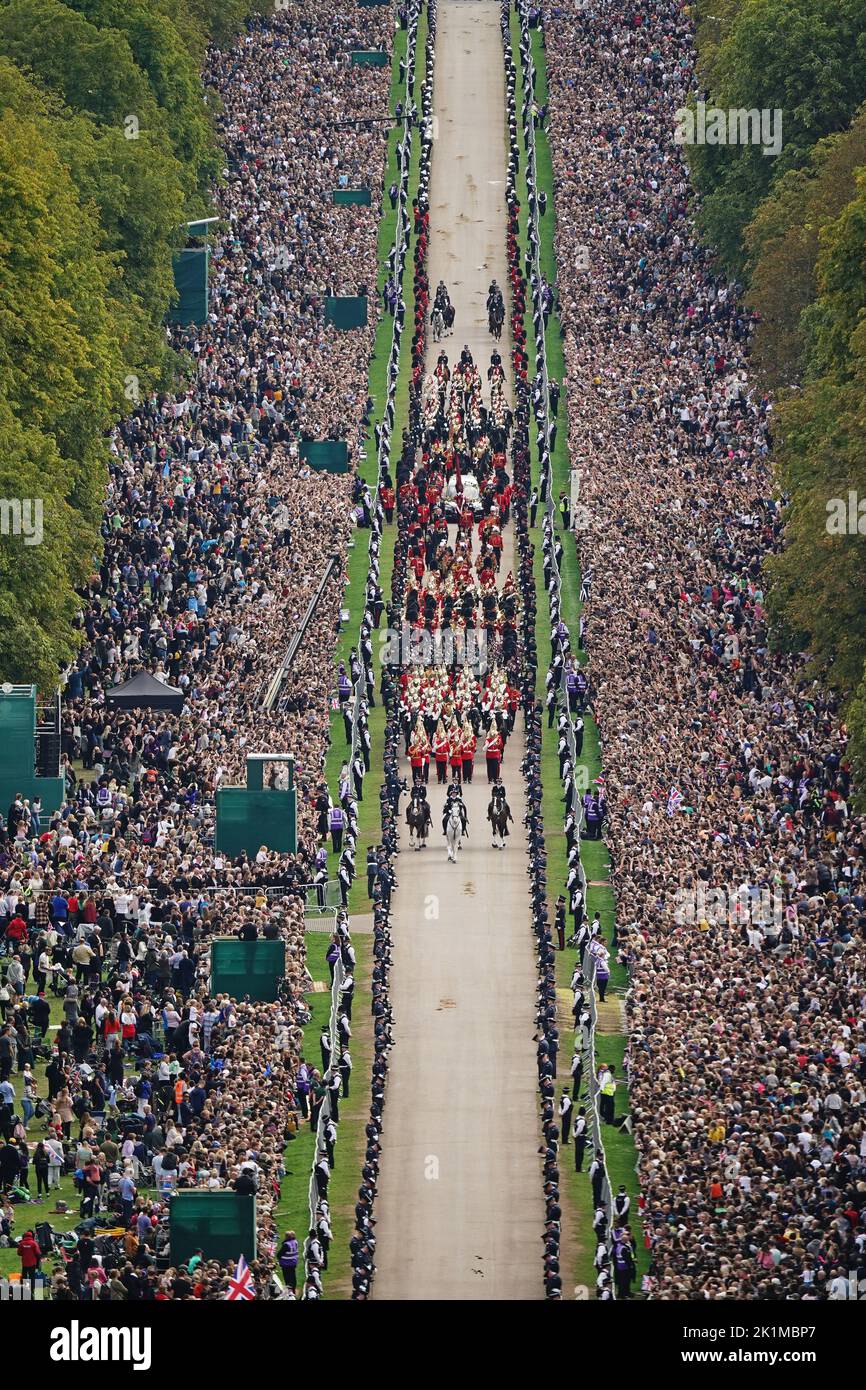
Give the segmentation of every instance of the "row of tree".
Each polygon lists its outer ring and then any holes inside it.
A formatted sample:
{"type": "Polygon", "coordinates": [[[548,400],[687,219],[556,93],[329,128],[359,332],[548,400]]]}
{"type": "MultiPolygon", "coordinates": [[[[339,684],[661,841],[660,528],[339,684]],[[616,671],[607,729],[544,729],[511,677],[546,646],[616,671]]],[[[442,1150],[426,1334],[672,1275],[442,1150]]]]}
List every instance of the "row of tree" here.
{"type": "Polygon", "coordinates": [[[700,0],[696,7],[699,76],[708,102],[721,109],[781,110],[782,138],[779,157],[767,156],[760,144],[692,145],[686,149],[700,198],[698,215],[707,241],[717,249],[725,268],[743,284],[746,301],[759,318],[753,358],[775,401],[775,462],[779,492],[788,498],[785,550],[770,565],[770,601],[776,640],[791,650],[809,652],[809,670],[842,694],[862,787],[866,776],[866,316],[866,0],[700,0]]]}
{"type": "Polygon", "coordinates": [[[49,690],[77,646],[75,588],[90,574],[99,551],[99,527],[106,480],[108,431],[142,392],[169,384],[179,366],[168,348],[163,323],[174,294],[171,254],[184,243],[183,223],[210,213],[210,189],[221,168],[212,93],[205,98],[201,74],[208,43],[229,41],[253,6],[247,0],[0,0],[0,528],[0,679],[32,681],[49,690]],[[12,534],[16,499],[40,499],[43,517],[41,544],[12,534]]]}

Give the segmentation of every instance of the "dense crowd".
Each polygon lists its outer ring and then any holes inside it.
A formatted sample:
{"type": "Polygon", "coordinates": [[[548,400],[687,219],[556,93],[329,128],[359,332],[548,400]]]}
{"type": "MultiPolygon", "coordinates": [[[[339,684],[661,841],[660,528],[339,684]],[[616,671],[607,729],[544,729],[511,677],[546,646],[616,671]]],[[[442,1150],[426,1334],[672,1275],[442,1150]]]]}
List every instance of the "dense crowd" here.
{"type": "Polygon", "coordinates": [[[542,23],[547,56],[570,453],[579,470],[586,526],[575,535],[582,567],[594,571],[585,627],[605,769],[620,953],[631,973],[629,1083],[639,1157],[645,1239],[651,1251],[650,1296],[662,1298],[845,1298],[849,1271],[864,1269],[866,1194],[864,964],[863,823],[852,813],[845,731],[832,700],[769,643],[761,560],[782,542],[782,515],[771,494],[771,404],[754,386],[748,370],[749,313],[695,237],[682,150],[674,142],[675,115],[695,86],[691,26],[683,6],[588,1],[581,8],[547,4],[531,18],[542,23]],[[681,913],[683,897],[703,886],[751,905],[768,889],[782,900],[780,913],[681,913]]]}
{"type": "MultiPolygon", "coordinates": [[[[251,1275],[264,1294],[281,1236],[272,1223],[284,1155],[311,1087],[322,1095],[340,1068],[301,1069],[305,966],[302,886],[313,877],[317,844],[315,804],[327,743],[334,646],[348,543],[355,521],[367,519],[355,476],[313,472],[299,459],[298,439],[345,438],[354,464],[367,408],[367,374],[375,324],[345,333],[325,322],[325,296],[362,294],[377,281],[378,197],[385,165],[390,67],[351,67],[352,48],[392,49],[393,12],[327,2],[314,13],[289,0],[272,17],[254,20],[231,50],[210,53],[204,81],[220,100],[219,126],[228,168],[215,198],[221,222],[212,245],[208,322],[173,332],[173,344],[193,362],[188,387],[141,401],[115,431],[104,525],[105,556],[83,595],[80,656],[68,674],[61,715],[68,801],[52,816],[16,796],[0,831],[0,928],[5,944],[0,1045],[0,1180],[5,1191],[25,1191],[33,1147],[27,1123],[44,1123],[37,1154],[53,1153],[62,1171],[75,1171],[83,1218],[121,1217],[129,1279],[110,1295],[92,1237],[83,1235],[57,1279],[59,1297],[223,1297],[227,1272],[214,1265],[164,1270],[164,1199],[178,1186],[258,1192],[259,1258],[251,1275]],[[300,850],[294,858],[266,851],[231,862],[213,848],[216,788],[243,779],[245,755],[263,749],[296,754],[300,850]],[[278,1003],[237,1003],[208,991],[210,939],[227,934],[284,940],[287,968],[278,1003]],[[119,714],[106,705],[106,691],[141,668],[180,689],[185,701],[179,717],[147,708],[119,714]],[[327,587],[272,714],[261,702],[332,554],[340,568],[327,587]],[[332,190],[339,185],[374,189],[373,207],[332,205],[332,190]],[[63,1024],[47,1032],[51,996],[62,1000],[63,1024]],[[47,1060],[48,1098],[40,1097],[32,1071],[47,1060]],[[23,1097],[8,1084],[21,1074],[23,1097]]],[[[312,1269],[322,1262],[320,1235],[312,1235],[312,1269]]],[[[22,1235],[11,1208],[2,1234],[22,1235]]]]}
{"type": "MultiPolygon", "coordinates": [[[[83,595],[82,647],[63,694],[63,750],[69,800],[55,816],[15,797],[0,828],[0,928],[6,952],[0,998],[0,1185],[6,1197],[50,1189],[73,1171],[84,1223],[53,1278],[59,1299],[224,1298],[230,1272],[214,1262],[167,1263],[165,1205],[179,1187],[258,1193],[259,1253],[251,1278],[262,1296],[276,1264],[294,1289],[301,1244],[273,1222],[287,1143],[349,1084],[339,1038],[323,1044],[321,1070],[301,1058],[306,974],[302,886],[316,874],[323,761],[342,573],[329,583],[274,714],[261,701],[332,553],[344,564],[352,527],[370,514],[353,477],[311,472],[298,457],[297,439],[344,438],[356,460],[374,325],[344,334],[324,323],[325,295],[363,293],[376,282],[377,208],[332,206],[333,186],[383,186],[389,69],[349,67],[349,49],[392,44],[391,8],[287,3],[208,64],[227,158],[206,325],[173,333],[194,364],[189,388],[142,401],[114,433],[102,561],[83,595]],[[215,790],[243,777],[244,755],[264,746],[297,754],[300,854],[225,861],[213,848],[215,790]],[[284,941],[287,977],[274,1004],[239,1002],[209,990],[209,943],[229,933],[284,941]],[[183,714],[108,711],[106,692],[141,666],[183,691],[183,714]],[[109,1212],[125,1230],[121,1238],[99,1234],[109,1212]],[[63,1023],[49,1032],[53,998],[63,1023]]],[[[754,388],[748,371],[749,314],[696,239],[674,115],[694,87],[690,23],[680,4],[532,7],[547,49],[569,448],[581,476],[580,566],[594,574],[583,625],[605,766],[604,806],[618,916],[616,948],[630,972],[628,1073],[653,1298],[844,1298],[848,1271],[866,1272],[866,1184],[863,824],[852,812],[845,734],[832,700],[769,644],[761,560],[781,544],[783,516],[771,493],[771,403],[754,388]],[[755,906],[751,916],[712,909],[683,920],[683,896],[703,888],[755,906]],[[763,911],[768,889],[782,910],[763,911]]],[[[529,397],[524,280],[510,240],[516,417],[495,386],[486,412],[472,358],[425,378],[429,215],[423,179],[416,207],[412,418],[393,488],[386,474],[381,498],[400,510],[392,610],[413,629],[483,629],[502,663],[492,698],[435,674],[382,682],[387,713],[381,851],[373,866],[375,1051],[367,1148],[353,1239],[354,1297],[366,1299],[375,1270],[374,1206],[391,1017],[387,991],[401,727],[422,762],[453,726],[470,736],[461,705],[495,727],[525,708],[533,909],[539,961],[538,1051],[544,1142],[546,1292],[559,1297],[559,1142],[550,1059],[557,1040],[553,950],[547,912],[539,759],[542,713],[534,698],[534,587],[527,524],[529,397]],[[521,540],[517,578],[497,587],[499,531],[513,505],[521,540]],[[512,427],[515,494],[504,467],[512,427]]],[[[321,1221],[307,1238],[308,1297],[318,1297],[329,1239],[326,1161],[318,1177],[321,1221]]],[[[23,1235],[17,1202],[3,1201],[0,1235],[23,1235]]],[[[352,975],[352,944],[342,924],[330,954],[352,975]]],[[[40,1242],[25,1235],[19,1251],[25,1276],[39,1268],[40,1242]]],[[[354,826],[352,782],[337,796],[354,826]]]]}
{"type": "MultiPolygon", "coordinates": [[[[347,53],[363,43],[390,46],[392,18],[331,6],[313,16],[291,3],[270,19],[251,22],[249,33],[225,53],[213,53],[206,79],[223,103],[219,126],[227,157],[227,179],[216,200],[225,228],[214,237],[208,323],[174,332],[175,345],[194,359],[194,379],[185,391],[143,402],[117,429],[104,527],[105,557],[85,596],[81,655],[68,680],[64,710],[64,750],[120,787],[132,780],[145,821],[158,819],[168,785],[194,789],[198,820],[210,825],[215,787],[242,778],[245,754],[255,747],[295,752],[302,782],[318,777],[327,731],[330,669],[315,657],[332,646],[344,576],[330,583],[292,670],[279,710],[263,712],[260,701],[276,668],[275,658],[298,626],[331,553],[344,559],[356,512],[353,476],[312,472],[297,456],[297,439],[346,438],[353,460],[367,406],[367,371],[375,323],[347,333],[325,323],[325,295],[362,293],[376,281],[377,206],[333,207],[330,193],[342,183],[379,189],[383,182],[390,69],[353,69],[347,53]],[[179,687],[187,698],[182,722],[142,716],[121,724],[105,711],[104,691],[141,665],[179,687]]],[[[187,848],[201,849],[195,830],[187,848]]]]}

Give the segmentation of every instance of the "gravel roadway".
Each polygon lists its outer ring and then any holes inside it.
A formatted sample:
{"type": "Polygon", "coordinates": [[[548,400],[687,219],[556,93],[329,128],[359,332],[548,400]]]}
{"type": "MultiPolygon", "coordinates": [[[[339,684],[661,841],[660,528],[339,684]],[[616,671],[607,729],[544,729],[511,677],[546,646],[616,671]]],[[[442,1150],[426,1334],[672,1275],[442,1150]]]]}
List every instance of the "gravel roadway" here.
{"type": "MultiPolygon", "coordinates": [[[[377,1206],[377,1275],[372,1289],[377,1300],[516,1300],[542,1297],[541,1263],[544,1216],[540,1170],[533,1014],[536,982],[523,825],[525,804],[519,766],[525,748],[520,717],[506,749],[502,773],[515,821],[506,851],[492,849],[486,815],[489,797],[482,739],[476,756],[475,779],[466,792],[470,831],[455,864],[448,863],[440,826],[444,789],[429,783],[433,828],[426,850],[412,851],[403,824],[394,903],[395,952],[392,985],[397,1040],[391,1059],[377,1206]]],[[[444,278],[456,310],[455,332],[442,343],[452,362],[467,343],[484,377],[494,342],[487,332],[486,297],[491,279],[507,286],[505,185],[506,165],[505,92],[498,5],[495,0],[440,0],[434,102],[438,125],[431,177],[430,292],[444,278]]],[[[502,575],[514,566],[512,526],[505,533],[502,575]]],[[[504,333],[499,349],[507,366],[511,346],[504,333]]],[[[429,366],[433,366],[441,345],[430,345],[429,366]]]]}

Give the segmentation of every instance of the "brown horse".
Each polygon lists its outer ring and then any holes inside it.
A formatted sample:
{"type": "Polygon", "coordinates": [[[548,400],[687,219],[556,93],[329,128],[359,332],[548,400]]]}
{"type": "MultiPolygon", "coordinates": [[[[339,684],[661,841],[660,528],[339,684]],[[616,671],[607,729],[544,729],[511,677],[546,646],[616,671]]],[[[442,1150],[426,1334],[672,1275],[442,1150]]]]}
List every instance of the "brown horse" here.
{"type": "Polygon", "coordinates": [[[414,797],[409,800],[406,812],[406,821],[410,831],[410,842],[416,850],[425,848],[432,820],[429,803],[424,799],[414,797]]]}

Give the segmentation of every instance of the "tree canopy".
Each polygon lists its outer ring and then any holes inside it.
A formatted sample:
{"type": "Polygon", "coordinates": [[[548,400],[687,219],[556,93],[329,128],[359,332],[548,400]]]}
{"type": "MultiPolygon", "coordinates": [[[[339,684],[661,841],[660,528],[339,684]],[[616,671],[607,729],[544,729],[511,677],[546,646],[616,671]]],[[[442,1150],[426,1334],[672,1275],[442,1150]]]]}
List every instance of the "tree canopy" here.
{"type": "Polygon", "coordinates": [[[728,269],[744,279],[746,299],[758,318],[753,357],[764,386],[776,391],[775,459],[777,489],[787,502],[784,550],[770,562],[769,601],[776,643],[808,655],[807,673],[821,678],[841,695],[851,735],[851,748],[862,777],[866,769],[866,463],[866,219],[866,0],[723,0],[723,8],[703,2],[697,7],[698,73],[712,103],[720,107],[779,108],[783,111],[783,145],[779,159],[766,158],[758,147],[693,146],[687,152],[701,198],[699,217],[706,237],[728,269]]]}
{"type": "Polygon", "coordinates": [[[184,241],[183,223],[211,213],[210,191],[222,162],[200,71],[209,41],[228,42],[253,6],[230,0],[9,0],[0,4],[0,438],[0,497],[40,501],[44,512],[40,545],[25,545],[22,535],[0,534],[0,677],[51,687],[76,648],[76,589],[91,571],[98,552],[111,427],[129,406],[129,382],[138,394],[171,384],[181,367],[168,348],[163,322],[174,295],[172,254],[184,241]]]}

